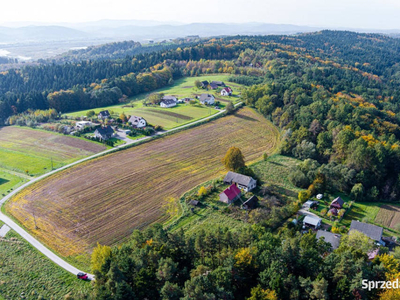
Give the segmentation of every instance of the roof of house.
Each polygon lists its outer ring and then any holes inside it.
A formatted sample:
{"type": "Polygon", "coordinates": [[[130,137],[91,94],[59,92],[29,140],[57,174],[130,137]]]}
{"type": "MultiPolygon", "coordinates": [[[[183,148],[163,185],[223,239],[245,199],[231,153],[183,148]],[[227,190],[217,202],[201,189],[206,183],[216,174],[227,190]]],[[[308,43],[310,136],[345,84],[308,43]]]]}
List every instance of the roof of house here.
{"type": "Polygon", "coordinates": [[[195,200],[191,200],[189,203],[190,205],[197,206],[199,202],[200,201],[195,200]]]}
{"type": "Polygon", "coordinates": [[[333,250],[338,248],[340,244],[341,236],[340,234],[337,234],[326,231],[320,230],[318,230],[316,236],[317,239],[319,239],[322,237],[324,237],[325,241],[326,242],[331,244],[333,250]]]}
{"type": "Polygon", "coordinates": [[[350,228],[350,231],[355,230],[359,231],[376,241],[380,241],[382,237],[383,232],[383,228],[378,226],[361,222],[353,220],[352,220],[350,228]]]}
{"type": "Polygon", "coordinates": [[[137,123],[144,118],[137,116],[131,116],[129,120],[127,121],[133,124],[137,124],[137,123]]]}
{"type": "Polygon", "coordinates": [[[172,99],[165,99],[160,102],[163,103],[166,105],[176,104],[176,101],[172,99]]]}
{"type": "Polygon", "coordinates": [[[312,207],[310,206],[314,205],[315,201],[311,200],[309,200],[305,202],[304,205],[304,206],[308,207],[312,207]]]}
{"type": "Polygon", "coordinates": [[[317,217],[306,216],[303,221],[303,223],[306,223],[311,225],[316,226],[321,222],[321,219],[317,217]]]}
{"type": "Polygon", "coordinates": [[[230,171],[229,171],[225,177],[224,180],[224,182],[228,182],[229,183],[233,182],[237,183],[241,185],[248,186],[250,182],[253,178],[249,176],[244,175],[230,171]]]}
{"type": "Polygon", "coordinates": [[[225,88],[221,90],[223,91],[224,90],[229,93],[233,91],[232,90],[230,87],[225,87],[225,88]]]}
{"type": "Polygon", "coordinates": [[[227,196],[229,200],[234,200],[237,196],[241,194],[241,192],[239,188],[234,184],[231,185],[231,186],[226,189],[221,193],[223,193],[227,196]]]}
{"type": "Polygon", "coordinates": [[[220,81],[212,81],[211,84],[222,85],[224,85],[224,82],[220,81]]]}
{"type": "Polygon", "coordinates": [[[251,208],[255,207],[257,203],[260,200],[257,198],[258,197],[254,195],[251,197],[242,204],[245,205],[246,205],[251,208]]]}
{"type": "Polygon", "coordinates": [[[108,127],[100,127],[95,130],[99,133],[99,134],[103,136],[103,135],[112,134],[114,133],[114,131],[111,126],[106,126],[108,127]]]}
{"type": "Polygon", "coordinates": [[[101,117],[106,117],[110,116],[110,114],[108,110],[103,110],[105,111],[100,111],[99,115],[103,116],[101,117]]]}
{"type": "Polygon", "coordinates": [[[214,99],[214,96],[210,94],[201,94],[200,98],[198,99],[201,101],[207,101],[212,99],[213,97],[214,99]]]}
{"type": "Polygon", "coordinates": [[[165,100],[172,100],[176,101],[177,98],[174,96],[168,95],[170,96],[163,96],[162,98],[163,102],[165,100]]]}
{"type": "Polygon", "coordinates": [[[218,88],[218,84],[217,84],[213,82],[209,84],[212,89],[214,89],[218,88]]]}
{"type": "Polygon", "coordinates": [[[343,206],[344,202],[340,197],[338,197],[332,201],[331,204],[331,205],[334,204],[340,204],[338,205],[343,206]]]}
{"type": "Polygon", "coordinates": [[[204,85],[208,85],[210,83],[207,81],[202,81],[201,83],[204,85]]]}

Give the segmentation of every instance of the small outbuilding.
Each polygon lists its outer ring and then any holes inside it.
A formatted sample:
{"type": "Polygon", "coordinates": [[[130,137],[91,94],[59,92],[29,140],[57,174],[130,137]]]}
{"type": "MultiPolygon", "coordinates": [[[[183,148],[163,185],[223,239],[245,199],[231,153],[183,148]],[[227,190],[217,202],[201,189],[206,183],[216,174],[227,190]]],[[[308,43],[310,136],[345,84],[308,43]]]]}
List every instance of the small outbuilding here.
{"type": "Polygon", "coordinates": [[[307,201],[303,204],[303,208],[314,208],[312,207],[317,206],[318,202],[317,201],[309,200],[307,201]]]}
{"type": "Polygon", "coordinates": [[[257,196],[254,195],[251,197],[242,204],[242,208],[246,210],[250,210],[256,208],[258,204],[259,198],[258,200],[257,196]]]}
{"type": "Polygon", "coordinates": [[[338,197],[332,201],[330,207],[331,208],[342,209],[344,204],[344,201],[340,198],[342,197],[338,197]]]}
{"type": "Polygon", "coordinates": [[[322,219],[317,217],[306,216],[303,221],[303,225],[306,226],[311,227],[317,229],[321,226],[322,222],[322,219]]]}
{"type": "Polygon", "coordinates": [[[188,203],[193,206],[197,206],[199,203],[200,202],[196,200],[192,200],[188,203]]]}

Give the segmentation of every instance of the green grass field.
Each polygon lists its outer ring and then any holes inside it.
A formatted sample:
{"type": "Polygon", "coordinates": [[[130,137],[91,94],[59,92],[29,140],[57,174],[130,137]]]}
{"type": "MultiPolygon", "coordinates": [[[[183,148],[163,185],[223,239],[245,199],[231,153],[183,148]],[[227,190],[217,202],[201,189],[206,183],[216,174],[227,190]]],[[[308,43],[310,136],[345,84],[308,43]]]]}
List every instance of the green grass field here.
{"type": "Polygon", "coordinates": [[[73,298],[88,294],[91,289],[90,283],[79,280],[73,275],[59,267],[45,257],[12,230],[7,233],[6,237],[0,240],[0,299],[64,299],[65,295],[69,295],[73,298]]]}
{"type": "Polygon", "coordinates": [[[5,170],[0,168],[0,198],[4,197],[6,195],[12,191],[14,189],[26,182],[27,180],[23,178],[10,173],[5,170]]]}
{"type": "Polygon", "coordinates": [[[57,168],[87,156],[97,153],[107,148],[101,144],[47,131],[31,129],[26,127],[9,126],[7,127],[0,127],[0,168],[3,168],[24,174],[35,175],[43,174],[51,170],[52,167],[57,168]]]}
{"type": "MultiPolygon", "coordinates": [[[[207,107],[199,105],[181,104],[171,108],[162,108],[158,106],[150,107],[145,107],[142,103],[149,94],[143,94],[130,98],[130,103],[75,112],[65,115],[69,117],[80,117],[85,116],[88,111],[93,110],[97,113],[105,109],[109,111],[115,119],[122,113],[126,115],[136,115],[145,118],[147,122],[153,125],[159,125],[167,129],[177,127],[214,114],[218,112],[214,107],[207,107]],[[132,103],[134,107],[129,107],[132,103]]],[[[188,97],[192,98],[203,93],[208,93],[212,94],[216,97],[216,101],[220,101],[220,107],[224,107],[227,102],[231,101],[235,103],[239,101],[239,96],[242,85],[227,82],[230,75],[208,75],[197,77],[188,77],[177,80],[173,86],[166,87],[155,91],[167,95],[173,95],[179,98],[188,97]],[[205,80],[212,81],[214,80],[223,81],[234,90],[232,97],[223,97],[214,91],[207,91],[203,89],[196,89],[193,83],[197,80],[205,80]]]]}
{"type": "Polygon", "coordinates": [[[290,157],[279,155],[271,155],[266,161],[262,161],[251,166],[252,169],[257,176],[261,182],[258,183],[264,186],[268,186],[275,192],[279,194],[284,198],[290,197],[293,198],[297,198],[298,194],[302,189],[298,188],[291,183],[288,179],[288,177],[291,171],[297,164],[301,162],[300,160],[290,157]]]}

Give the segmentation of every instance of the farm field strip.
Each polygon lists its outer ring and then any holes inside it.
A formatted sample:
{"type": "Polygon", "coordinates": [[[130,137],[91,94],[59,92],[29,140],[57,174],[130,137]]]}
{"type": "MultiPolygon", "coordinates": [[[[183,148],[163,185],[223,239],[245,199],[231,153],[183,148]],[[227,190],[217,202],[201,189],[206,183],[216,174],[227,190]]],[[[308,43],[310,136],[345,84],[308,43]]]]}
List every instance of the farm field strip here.
{"type": "Polygon", "coordinates": [[[29,172],[27,173],[36,175],[45,173],[51,169],[52,161],[54,169],[78,159],[101,151],[107,149],[103,145],[67,136],[64,136],[54,133],[13,126],[0,128],[0,166],[4,168],[16,171],[22,173],[29,172]]]}
{"type": "Polygon", "coordinates": [[[382,205],[379,210],[375,218],[375,223],[381,224],[386,227],[395,229],[396,224],[400,224],[400,207],[392,205],[382,205]]]}
{"type": "Polygon", "coordinates": [[[271,153],[277,144],[279,133],[273,125],[251,109],[244,108],[238,114],[213,121],[201,126],[188,130],[123,151],[83,163],[58,173],[32,185],[6,203],[6,210],[41,240],[53,249],[66,256],[79,254],[89,249],[98,242],[105,244],[113,244],[130,235],[133,229],[141,228],[155,222],[159,222],[168,219],[162,209],[165,200],[169,195],[177,198],[192,187],[206,181],[223,175],[224,171],[221,160],[229,146],[237,146],[241,148],[248,163],[259,160],[264,152],[271,153]],[[32,213],[34,213],[40,230],[34,230],[32,213]]]}

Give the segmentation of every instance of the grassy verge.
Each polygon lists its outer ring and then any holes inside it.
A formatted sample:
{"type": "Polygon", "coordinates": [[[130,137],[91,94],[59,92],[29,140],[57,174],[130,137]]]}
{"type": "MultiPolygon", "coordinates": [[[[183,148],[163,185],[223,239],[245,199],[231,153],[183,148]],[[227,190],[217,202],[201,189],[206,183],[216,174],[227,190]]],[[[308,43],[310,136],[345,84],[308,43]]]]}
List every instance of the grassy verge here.
{"type": "Polygon", "coordinates": [[[64,270],[46,258],[12,230],[0,242],[0,293],[4,299],[61,299],[67,295],[74,297],[90,293],[91,287],[91,283],[78,280],[75,276],[64,270]]]}
{"type": "Polygon", "coordinates": [[[11,174],[6,170],[2,170],[0,167],[0,198],[4,197],[5,196],[11,192],[16,188],[26,182],[27,180],[21,177],[11,174]]]}

